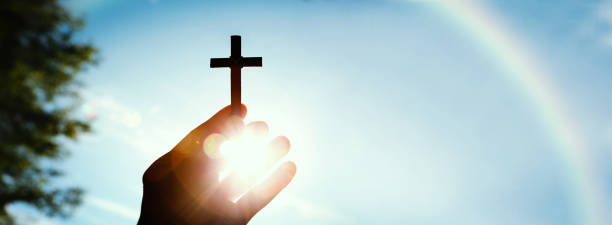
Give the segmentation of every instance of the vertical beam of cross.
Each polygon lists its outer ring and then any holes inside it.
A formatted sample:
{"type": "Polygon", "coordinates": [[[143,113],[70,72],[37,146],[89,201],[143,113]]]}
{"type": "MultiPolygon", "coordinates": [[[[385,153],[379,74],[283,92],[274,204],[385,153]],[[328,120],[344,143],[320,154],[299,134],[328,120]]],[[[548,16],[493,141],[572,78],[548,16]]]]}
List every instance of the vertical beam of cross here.
{"type": "MultiPolygon", "coordinates": [[[[242,64],[234,62],[234,66],[230,67],[231,81],[231,105],[233,114],[241,116],[241,72],[242,64]]],[[[234,59],[242,58],[241,51],[241,37],[235,35],[231,37],[231,54],[230,58],[235,60],[232,61],[238,61],[234,59]]]]}
{"type": "Polygon", "coordinates": [[[241,37],[238,35],[231,35],[231,54],[229,58],[211,58],[210,63],[210,67],[212,68],[229,67],[231,76],[231,106],[232,114],[239,116],[241,116],[241,69],[244,67],[262,67],[262,57],[242,57],[241,52],[241,37]]]}

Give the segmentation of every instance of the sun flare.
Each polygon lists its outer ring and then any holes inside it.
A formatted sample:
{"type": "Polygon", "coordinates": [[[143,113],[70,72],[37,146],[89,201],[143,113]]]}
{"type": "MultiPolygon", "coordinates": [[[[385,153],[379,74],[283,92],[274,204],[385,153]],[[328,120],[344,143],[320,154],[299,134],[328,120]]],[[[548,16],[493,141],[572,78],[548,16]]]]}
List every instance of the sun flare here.
{"type": "Polygon", "coordinates": [[[240,175],[252,174],[255,171],[265,169],[265,162],[269,160],[272,157],[269,151],[267,151],[263,138],[249,137],[251,135],[243,135],[242,137],[236,138],[223,142],[219,148],[220,155],[223,161],[224,166],[222,171],[223,175],[220,175],[219,179],[221,180],[231,171],[240,175]]]}
{"type": "Polygon", "coordinates": [[[207,156],[220,162],[221,166],[218,181],[223,183],[227,178],[232,184],[233,188],[240,189],[241,194],[252,186],[264,180],[273,171],[276,166],[286,154],[289,148],[287,139],[283,137],[278,137],[272,140],[267,137],[267,132],[256,132],[250,129],[246,129],[239,135],[229,138],[221,134],[213,134],[208,136],[204,142],[204,150],[207,156]]]}

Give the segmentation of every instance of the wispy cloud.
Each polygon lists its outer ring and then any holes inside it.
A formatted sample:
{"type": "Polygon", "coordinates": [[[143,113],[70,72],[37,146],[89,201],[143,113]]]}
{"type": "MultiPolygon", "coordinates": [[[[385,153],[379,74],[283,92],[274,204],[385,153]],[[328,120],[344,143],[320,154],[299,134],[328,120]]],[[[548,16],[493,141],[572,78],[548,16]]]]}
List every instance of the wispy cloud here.
{"type": "Polygon", "coordinates": [[[95,118],[94,125],[95,135],[87,135],[83,138],[92,142],[100,142],[105,138],[109,138],[120,141],[135,149],[141,150],[146,153],[153,153],[158,154],[165,151],[159,147],[168,146],[160,143],[175,142],[170,138],[175,138],[171,133],[173,127],[171,121],[162,116],[158,115],[161,109],[158,105],[154,105],[147,109],[139,109],[129,105],[114,96],[97,94],[92,92],[83,92],[85,102],[81,111],[82,116],[92,119],[95,118]],[[145,117],[156,122],[153,124],[144,124],[145,117]]]}
{"type": "Polygon", "coordinates": [[[121,204],[116,202],[111,201],[101,198],[93,196],[87,196],[85,202],[105,211],[109,212],[133,221],[137,221],[139,217],[139,211],[130,207],[121,204]]]}
{"type": "Polygon", "coordinates": [[[612,47],[612,0],[607,0],[609,1],[605,1],[598,7],[597,8],[596,13],[596,17],[597,17],[600,23],[602,23],[603,31],[603,35],[601,39],[603,43],[610,47],[612,47]]]}
{"type": "Polygon", "coordinates": [[[124,105],[120,104],[112,98],[107,96],[104,96],[98,99],[97,104],[99,104],[100,108],[104,114],[108,116],[111,121],[118,122],[127,127],[131,128],[136,127],[140,125],[142,120],[140,112],[124,105]]]}
{"type": "Polygon", "coordinates": [[[82,94],[86,102],[82,105],[81,112],[84,117],[91,119],[100,119],[107,120],[113,123],[115,123],[128,128],[135,128],[142,124],[142,113],[138,110],[125,104],[123,104],[114,97],[107,95],[100,95],[90,92],[85,91],[82,94]]]}
{"type": "Polygon", "coordinates": [[[605,137],[608,142],[608,144],[611,144],[612,146],[612,123],[609,123],[608,127],[606,128],[607,130],[605,132],[605,137]]]}
{"type": "Polygon", "coordinates": [[[23,224],[46,225],[55,225],[59,224],[57,223],[50,218],[42,216],[38,216],[34,217],[30,216],[16,216],[16,224],[23,224]]]}

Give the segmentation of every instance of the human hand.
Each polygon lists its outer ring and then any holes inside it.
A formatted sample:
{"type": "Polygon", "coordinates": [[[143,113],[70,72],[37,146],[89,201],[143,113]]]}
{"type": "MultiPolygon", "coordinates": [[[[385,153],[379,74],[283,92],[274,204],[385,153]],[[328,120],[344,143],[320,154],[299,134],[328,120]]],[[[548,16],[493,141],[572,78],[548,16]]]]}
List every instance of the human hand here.
{"type": "Polygon", "coordinates": [[[289,151],[289,140],[285,137],[277,137],[267,144],[260,154],[267,154],[266,159],[256,163],[257,169],[250,171],[259,171],[248,175],[249,179],[242,179],[245,175],[232,172],[219,182],[219,174],[224,168],[226,159],[219,152],[220,143],[225,139],[240,135],[245,132],[253,133],[259,137],[267,136],[268,126],[263,122],[254,122],[245,126],[243,120],[246,113],[246,107],[242,104],[242,117],[232,116],[230,107],[225,107],[211,118],[193,130],[170,151],[155,161],[146,171],[143,176],[143,197],[139,225],[162,224],[198,225],[213,224],[241,225],[245,224],[260,210],[264,207],[291,181],[295,174],[296,168],[294,162],[286,162],[280,165],[268,178],[252,187],[255,180],[262,175],[261,171],[267,171],[274,165],[289,151]],[[248,189],[237,201],[233,202],[241,193],[248,189]]]}

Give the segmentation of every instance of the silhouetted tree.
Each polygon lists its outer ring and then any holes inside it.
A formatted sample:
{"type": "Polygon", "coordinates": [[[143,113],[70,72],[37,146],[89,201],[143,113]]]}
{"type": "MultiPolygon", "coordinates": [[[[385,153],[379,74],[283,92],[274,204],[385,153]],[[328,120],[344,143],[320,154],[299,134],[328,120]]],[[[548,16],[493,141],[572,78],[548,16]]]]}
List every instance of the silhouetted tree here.
{"type": "Polygon", "coordinates": [[[78,119],[71,113],[78,103],[78,83],[73,79],[85,66],[95,63],[96,49],[90,44],[76,41],[73,34],[82,28],[83,24],[82,20],[75,17],[56,0],[1,0],[0,5],[0,194],[0,224],[14,224],[14,218],[6,211],[9,204],[20,202],[31,205],[48,216],[68,216],[73,208],[80,203],[82,190],[75,188],[59,188],[51,182],[56,177],[61,175],[60,171],[48,166],[50,161],[63,158],[67,151],[60,146],[61,139],[75,139],[79,133],[90,130],[87,121],[78,119]]]}

